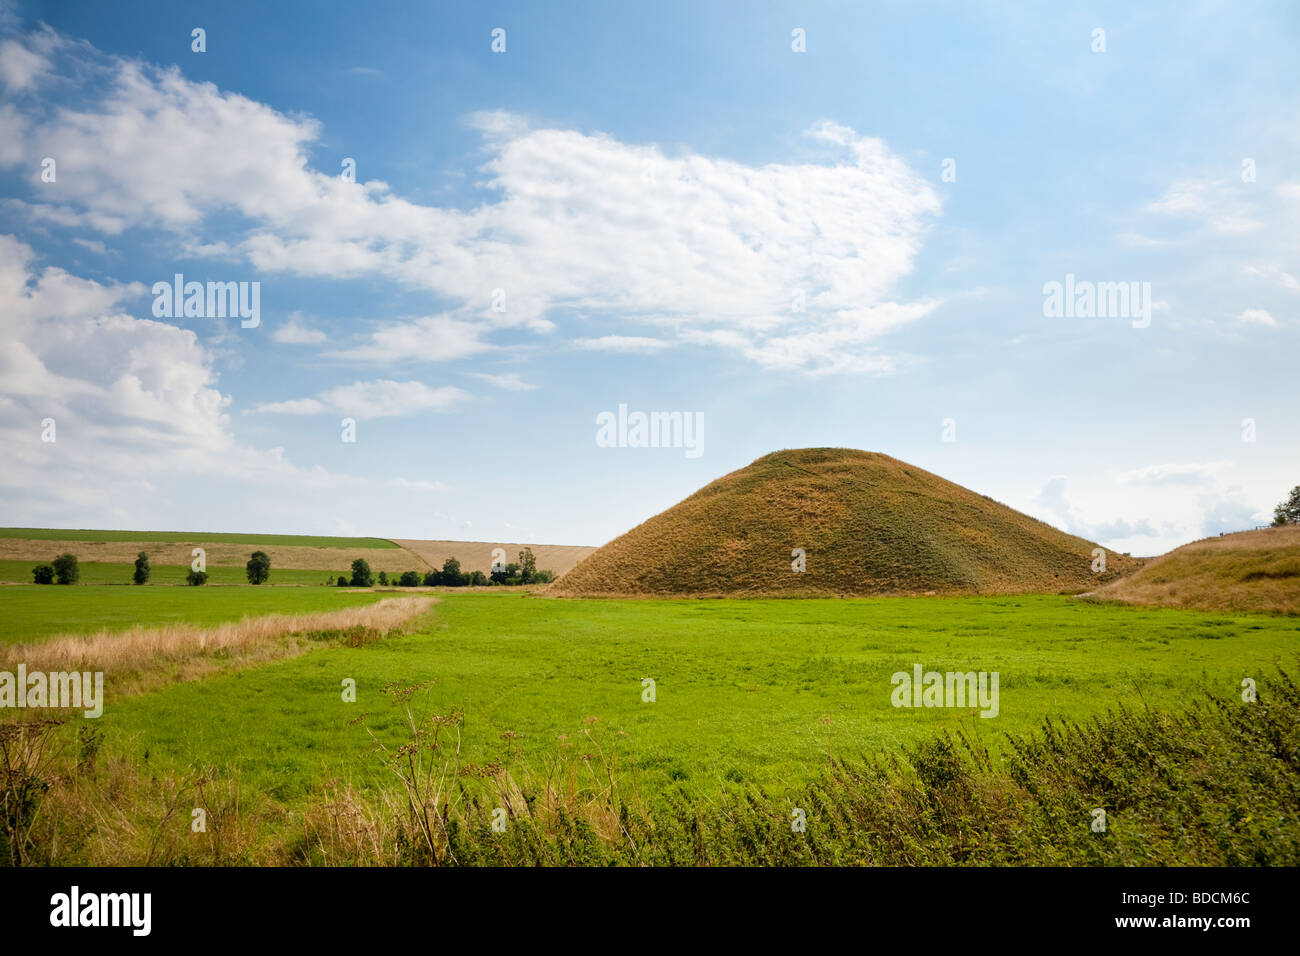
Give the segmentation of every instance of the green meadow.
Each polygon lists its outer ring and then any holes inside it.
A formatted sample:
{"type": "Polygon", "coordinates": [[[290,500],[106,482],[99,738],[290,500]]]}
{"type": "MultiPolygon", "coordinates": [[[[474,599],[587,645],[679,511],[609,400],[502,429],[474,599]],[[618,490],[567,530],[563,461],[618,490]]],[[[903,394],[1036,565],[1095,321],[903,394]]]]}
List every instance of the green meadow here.
{"type": "MultiPolygon", "coordinates": [[[[237,771],[244,784],[291,803],[332,778],[368,787],[390,782],[373,755],[366,725],[391,745],[403,740],[398,714],[382,687],[437,681],[415,700],[419,713],[464,712],[462,760],[479,765],[499,760],[515,773],[541,775],[556,757],[610,756],[645,799],[677,786],[704,794],[753,783],[774,790],[803,784],[825,769],[829,759],[873,755],[962,729],[994,745],[1002,734],[1035,730],[1046,717],[1082,719],[1119,708],[1178,710],[1209,693],[1234,696],[1242,681],[1293,663],[1300,644],[1300,621],[1293,617],[1240,616],[1086,603],[1065,597],[639,601],[549,599],[515,592],[441,593],[442,604],[412,633],[365,646],[320,649],[296,658],[109,702],[98,724],[108,748],[156,770],[205,765],[237,771]],[[891,675],[920,663],[928,670],[1000,672],[1000,713],[983,719],[975,709],[899,709],[891,706],[891,675]],[[340,687],[348,677],[356,681],[357,703],[343,703],[340,687]],[[645,678],[655,680],[655,702],[642,701],[645,678]]],[[[51,627],[52,601],[70,601],[59,627],[182,619],[211,620],[263,610],[307,610],[372,597],[325,589],[157,589],[45,587],[3,589],[6,641],[51,627]]]]}
{"type": "Polygon", "coordinates": [[[96,586],[25,585],[0,587],[0,644],[32,641],[58,634],[85,634],[105,630],[122,630],[135,625],[154,626],[175,623],[210,625],[273,613],[293,614],[326,611],[376,601],[391,594],[327,588],[214,587],[210,586],[177,588],[96,586]]]}

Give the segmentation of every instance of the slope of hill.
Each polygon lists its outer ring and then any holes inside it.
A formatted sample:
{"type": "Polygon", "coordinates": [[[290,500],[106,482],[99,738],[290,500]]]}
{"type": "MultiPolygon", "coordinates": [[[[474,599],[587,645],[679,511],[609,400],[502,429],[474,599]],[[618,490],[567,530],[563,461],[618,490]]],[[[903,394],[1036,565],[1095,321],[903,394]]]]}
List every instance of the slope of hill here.
{"type": "Polygon", "coordinates": [[[1150,561],[1136,573],[1098,589],[1088,596],[1137,604],[1238,611],[1300,613],[1300,526],[1287,526],[1234,533],[1192,542],[1150,561]]]}
{"type": "Polygon", "coordinates": [[[1119,576],[1141,563],[1108,551],[1104,573],[1092,573],[1094,545],[935,475],[882,454],[847,449],[817,448],[776,452],[719,479],[590,555],[550,588],[559,595],[864,594],[1078,592],[1119,576]],[[805,550],[806,571],[793,572],[794,549],[805,550]]]}

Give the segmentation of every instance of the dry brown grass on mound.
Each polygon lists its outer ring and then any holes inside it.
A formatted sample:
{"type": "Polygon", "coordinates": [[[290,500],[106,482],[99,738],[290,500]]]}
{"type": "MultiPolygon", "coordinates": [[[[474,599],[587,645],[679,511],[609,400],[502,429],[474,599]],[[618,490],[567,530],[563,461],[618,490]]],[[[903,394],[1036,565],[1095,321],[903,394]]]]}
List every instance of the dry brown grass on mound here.
{"type": "Polygon", "coordinates": [[[591,554],[558,580],[548,595],[668,595],[799,596],[852,595],[1079,593],[1136,569],[1139,559],[1106,551],[1106,570],[1093,571],[1097,544],[1063,531],[917,467],[885,455],[851,449],[811,448],[775,452],[716,480],[591,554]],[[798,548],[807,560],[802,572],[793,569],[798,548]]]}
{"type": "Polygon", "coordinates": [[[139,693],[167,683],[197,678],[215,670],[295,656],[324,641],[355,642],[383,637],[406,626],[438,602],[433,596],[385,599],[370,605],[297,615],[271,614],[207,627],[179,624],[151,627],[137,626],[125,631],[65,636],[0,648],[0,669],[11,670],[21,661],[29,671],[102,671],[115,693],[139,693]]]}
{"type": "Polygon", "coordinates": [[[1087,595],[1092,598],[1138,604],[1190,608],[1214,611],[1266,612],[1300,614],[1300,526],[1283,526],[1236,533],[1192,542],[1155,559],[1135,573],[1087,595]]]}

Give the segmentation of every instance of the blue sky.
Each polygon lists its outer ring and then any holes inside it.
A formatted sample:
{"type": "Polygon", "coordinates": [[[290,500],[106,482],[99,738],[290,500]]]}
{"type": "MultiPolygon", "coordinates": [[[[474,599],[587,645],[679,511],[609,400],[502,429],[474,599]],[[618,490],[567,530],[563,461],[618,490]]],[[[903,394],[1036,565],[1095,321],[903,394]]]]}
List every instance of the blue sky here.
{"type": "Polygon", "coordinates": [[[1296,357],[1300,325],[1299,7],[1287,3],[1030,5],[982,12],[960,4],[314,4],[0,3],[0,436],[9,454],[0,483],[0,522],[9,525],[331,533],[599,545],[721,475],[775,449],[829,444],[886,452],[1116,549],[1149,555],[1201,536],[1263,523],[1300,474],[1296,357]],[[193,281],[260,282],[260,324],[155,315],[153,285],[178,273],[193,281]],[[702,415],[703,449],[598,447],[596,416],[619,407],[702,415]],[[1150,315],[1045,316],[1044,285],[1066,279],[1149,288],[1150,315]],[[356,442],[341,441],[343,417],[356,418],[356,442]],[[193,28],[205,29],[206,52],[192,51],[193,28]],[[356,183],[339,177],[346,158],[355,160],[356,183]]]}

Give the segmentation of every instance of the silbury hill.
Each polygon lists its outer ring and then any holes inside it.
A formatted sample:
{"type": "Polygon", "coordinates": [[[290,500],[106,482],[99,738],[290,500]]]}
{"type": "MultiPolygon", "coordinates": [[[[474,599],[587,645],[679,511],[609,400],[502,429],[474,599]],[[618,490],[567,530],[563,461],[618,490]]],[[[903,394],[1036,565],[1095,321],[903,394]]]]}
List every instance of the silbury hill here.
{"type": "Polygon", "coordinates": [[[984,496],[887,455],[850,449],[814,448],[775,452],[717,480],[586,557],[548,589],[558,596],[609,595],[859,595],[1073,593],[1094,589],[1139,567],[1141,561],[1105,550],[1102,570],[1094,543],[1069,534],[984,496]]]}

